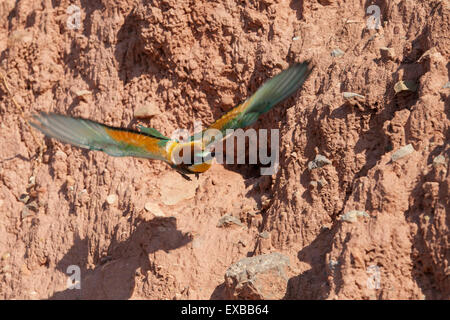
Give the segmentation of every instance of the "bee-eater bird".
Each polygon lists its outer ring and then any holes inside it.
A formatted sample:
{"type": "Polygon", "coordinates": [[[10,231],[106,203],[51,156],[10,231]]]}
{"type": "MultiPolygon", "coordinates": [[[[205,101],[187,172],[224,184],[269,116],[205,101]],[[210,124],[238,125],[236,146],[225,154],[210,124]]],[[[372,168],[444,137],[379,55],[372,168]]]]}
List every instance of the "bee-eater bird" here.
{"type": "Polygon", "coordinates": [[[128,156],[162,160],[178,171],[184,178],[191,180],[186,174],[198,174],[204,172],[210,168],[215,153],[211,148],[217,141],[208,132],[215,130],[224,134],[227,129],[235,129],[242,128],[252,125],[262,115],[297,91],[311,73],[312,67],[310,62],[296,63],[272,78],[263,85],[248,99],[234,108],[212,124],[209,128],[203,131],[199,139],[198,134],[190,137],[187,142],[168,138],[155,129],[139,126],[140,131],[109,126],[91,120],[50,113],[41,113],[32,117],[37,121],[29,123],[47,136],[83,148],[102,151],[112,156],[121,157],[128,156]],[[180,155],[187,148],[194,157],[180,161],[175,159],[175,155],[180,155]]]}

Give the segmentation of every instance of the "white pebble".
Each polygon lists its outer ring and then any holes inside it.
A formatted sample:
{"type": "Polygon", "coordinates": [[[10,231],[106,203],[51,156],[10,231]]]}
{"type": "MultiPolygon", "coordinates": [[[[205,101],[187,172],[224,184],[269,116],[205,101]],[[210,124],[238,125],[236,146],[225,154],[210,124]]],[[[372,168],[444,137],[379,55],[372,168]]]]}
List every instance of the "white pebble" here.
{"type": "Polygon", "coordinates": [[[163,212],[158,204],[150,202],[146,202],[144,206],[145,210],[146,210],[151,213],[156,217],[165,217],[165,216],[164,212],[163,212]]]}
{"type": "Polygon", "coordinates": [[[343,92],[343,97],[346,99],[350,99],[356,97],[363,99],[365,99],[365,96],[355,93],[351,92],[343,92]]]}
{"type": "Polygon", "coordinates": [[[110,205],[114,204],[118,199],[118,196],[115,194],[110,194],[112,195],[108,195],[106,199],[106,202],[110,205]]]}
{"type": "Polygon", "coordinates": [[[345,54],[341,49],[337,48],[333,50],[332,49],[331,56],[336,57],[340,57],[344,55],[345,54]]]}
{"type": "Polygon", "coordinates": [[[351,223],[356,222],[358,221],[358,217],[369,217],[369,215],[364,211],[352,210],[340,216],[340,220],[342,221],[351,222],[351,223]]]}
{"type": "Polygon", "coordinates": [[[391,156],[392,161],[396,161],[410,154],[415,151],[412,145],[410,144],[407,145],[402,147],[392,154],[392,158],[391,156]]]}

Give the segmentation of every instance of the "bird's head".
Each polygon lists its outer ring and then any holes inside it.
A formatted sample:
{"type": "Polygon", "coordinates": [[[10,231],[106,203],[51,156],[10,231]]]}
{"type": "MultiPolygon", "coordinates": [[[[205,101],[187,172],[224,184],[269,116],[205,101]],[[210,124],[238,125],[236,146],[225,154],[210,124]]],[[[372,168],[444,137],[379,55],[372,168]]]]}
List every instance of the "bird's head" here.
{"type": "Polygon", "coordinates": [[[201,173],[207,171],[211,167],[213,156],[214,158],[214,152],[204,150],[203,145],[201,141],[190,141],[188,142],[182,142],[180,143],[174,142],[174,144],[170,150],[170,159],[173,165],[179,168],[187,173],[201,173]]]}

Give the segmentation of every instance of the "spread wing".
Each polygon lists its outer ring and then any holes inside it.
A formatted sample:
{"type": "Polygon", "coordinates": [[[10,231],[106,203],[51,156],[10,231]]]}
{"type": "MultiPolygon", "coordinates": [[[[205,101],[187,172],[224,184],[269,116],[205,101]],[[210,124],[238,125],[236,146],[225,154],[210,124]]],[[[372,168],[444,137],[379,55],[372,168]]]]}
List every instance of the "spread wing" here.
{"type": "Polygon", "coordinates": [[[142,132],[138,132],[131,130],[112,127],[104,125],[94,121],[51,113],[41,113],[32,117],[37,122],[30,122],[31,125],[46,135],[64,142],[83,148],[102,151],[112,156],[120,157],[129,156],[156,159],[163,160],[167,160],[165,146],[169,139],[162,139],[162,135],[152,134],[151,128],[142,132]]]}
{"type": "Polygon", "coordinates": [[[215,122],[207,129],[203,133],[203,140],[205,147],[214,141],[214,137],[207,134],[209,129],[215,129],[221,131],[222,135],[225,136],[226,129],[234,129],[243,128],[251,125],[263,114],[267,112],[277,104],[289,97],[299,89],[312,71],[311,62],[307,61],[302,63],[297,63],[272,78],[257,90],[250,98],[227,113],[215,122]]]}

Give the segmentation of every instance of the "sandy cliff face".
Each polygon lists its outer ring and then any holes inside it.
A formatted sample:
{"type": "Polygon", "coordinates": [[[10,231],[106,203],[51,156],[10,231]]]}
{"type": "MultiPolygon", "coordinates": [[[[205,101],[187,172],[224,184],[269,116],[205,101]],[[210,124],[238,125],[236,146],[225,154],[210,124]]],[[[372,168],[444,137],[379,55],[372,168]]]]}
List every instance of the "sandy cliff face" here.
{"type": "MultiPolygon", "coordinates": [[[[73,2],[80,10],[79,29],[69,27],[77,24],[68,0],[17,1],[7,0],[0,3],[0,73],[5,74],[11,94],[0,84],[0,298],[93,298],[204,299],[269,297],[295,299],[450,299],[449,240],[449,115],[450,8],[448,1],[280,1],[160,1],[102,0],[73,2]],[[316,67],[301,91],[258,121],[254,127],[280,129],[280,169],[272,176],[261,176],[256,165],[215,166],[190,183],[161,162],[129,158],[113,158],[101,153],[83,151],[31,132],[24,119],[37,111],[51,111],[90,118],[110,125],[134,127],[140,122],[170,135],[177,128],[193,129],[194,119],[206,125],[254,92],[264,81],[296,61],[311,59],[316,67]],[[229,267],[243,258],[278,252],[290,261],[283,271],[262,275],[259,287],[234,292],[237,282],[223,279],[229,267]],[[76,264],[81,270],[81,290],[67,290],[67,267],[76,264]],[[368,29],[366,10],[372,3],[380,8],[380,29],[368,29]],[[150,120],[137,120],[134,113],[145,107],[155,114],[150,120]],[[238,219],[240,223],[218,223],[225,214],[238,219]],[[315,165],[317,154],[329,160],[315,165]],[[401,90],[400,80],[414,91],[401,90]],[[344,92],[357,93],[363,97],[348,97],[344,92]],[[39,143],[46,147],[40,156],[39,143]]],[[[245,260],[237,266],[252,265],[261,260],[245,260]]]]}

